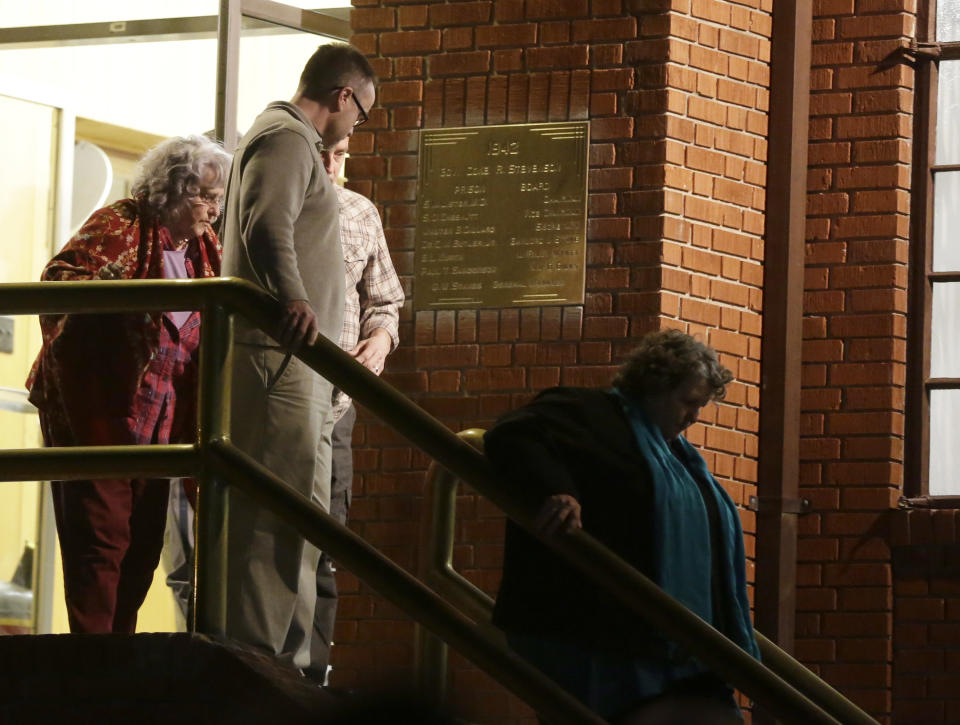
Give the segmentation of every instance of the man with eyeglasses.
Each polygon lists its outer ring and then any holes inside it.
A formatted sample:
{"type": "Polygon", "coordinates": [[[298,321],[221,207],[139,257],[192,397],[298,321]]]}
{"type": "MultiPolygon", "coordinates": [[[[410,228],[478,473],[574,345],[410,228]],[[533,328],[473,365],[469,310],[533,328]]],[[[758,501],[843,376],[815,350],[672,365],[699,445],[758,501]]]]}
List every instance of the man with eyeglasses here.
{"type": "MultiPolygon", "coordinates": [[[[347,44],[322,45],[307,62],[292,101],[270,103],[238,144],[228,187],[224,220],[224,274],[245,278],[263,287],[280,300],[283,309],[269,336],[239,317],[235,323],[231,429],[232,442],[290,485],[328,509],[330,494],[331,385],[290,353],[314,342],[319,334],[337,341],[342,327],[344,304],[344,266],[339,236],[337,195],[323,167],[320,150],[349,136],[366,118],[375,100],[375,75],[364,55],[347,44]]],[[[264,651],[299,669],[309,664],[310,635],[316,598],[315,579],[320,552],[289,526],[239,492],[231,490],[228,537],[226,636],[264,651]]]]}

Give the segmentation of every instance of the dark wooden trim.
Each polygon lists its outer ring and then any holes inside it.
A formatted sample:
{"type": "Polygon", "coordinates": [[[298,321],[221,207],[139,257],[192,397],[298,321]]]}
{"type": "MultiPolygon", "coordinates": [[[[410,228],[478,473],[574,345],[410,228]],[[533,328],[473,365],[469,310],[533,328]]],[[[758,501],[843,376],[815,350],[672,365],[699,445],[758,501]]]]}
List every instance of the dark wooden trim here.
{"type": "Polygon", "coordinates": [[[960,59],[960,43],[952,43],[950,44],[941,44],[940,56],[940,60],[956,60],[960,59]]]}
{"type": "MultiPolygon", "coordinates": [[[[0,46],[3,50],[12,49],[98,45],[110,43],[150,42],[212,39],[217,37],[218,16],[199,16],[69,24],[0,28],[0,46]]],[[[282,17],[274,18],[265,13],[250,13],[242,21],[243,36],[291,34],[299,29],[343,41],[349,39],[351,32],[349,21],[330,15],[328,11],[307,11],[291,8],[306,24],[302,27],[295,27],[282,17]]]]}
{"type": "MultiPolygon", "coordinates": [[[[956,60],[960,59],[960,42],[952,41],[954,42],[936,43],[930,47],[935,49],[935,55],[937,60],[956,60]]],[[[933,29],[931,26],[930,34],[932,38],[933,33],[933,29]]],[[[929,14],[935,15],[933,12],[929,14]]]]}
{"type": "Polygon", "coordinates": [[[796,352],[802,345],[803,290],[808,156],[809,90],[812,34],[812,7],[808,0],[778,0],[773,7],[770,117],[768,147],[762,355],[759,454],[755,620],[757,629],[787,651],[793,650],[796,600],[797,517],[774,503],[799,498],[799,469],[801,361],[796,352]]]}
{"type": "MultiPolygon", "coordinates": [[[[929,462],[929,397],[925,383],[929,376],[930,325],[932,298],[931,255],[933,216],[933,170],[935,158],[935,123],[937,107],[937,64],[924,62],[917,67],[915,79],[914,122],[910,255],[907,331],[907,376],[905,394],[905,413],[904,496],[925,496],[929,490],[928,472],[929,462]]],[[[933,40],[935,36],[935,0],[927,0],[918,7],[917,32],[919,41],[933,40]]]]}
{"type": "Polygon", "coordinates": [[[904,509],[960,509],[960,495],[947,495],[945,496],[923,496],[911,498],[902,498],[900,502],[900,507],[904,509]]]}
{"type": "Polygon", "coordinates": [[[925,386],[926,390],[940,390],[960,388],[960,378],[931,378],[926,381],[925,386]]]}

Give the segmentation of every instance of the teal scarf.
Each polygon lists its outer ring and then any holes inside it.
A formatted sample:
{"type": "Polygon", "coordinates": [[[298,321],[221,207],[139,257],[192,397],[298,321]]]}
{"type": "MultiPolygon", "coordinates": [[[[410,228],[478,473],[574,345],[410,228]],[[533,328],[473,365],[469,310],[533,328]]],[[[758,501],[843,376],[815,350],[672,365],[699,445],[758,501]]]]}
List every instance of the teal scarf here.
{"type": "Polygon", "coordinates": [[[656,542],[657,582],[660,587],[708,623],[714,624],[711,590],[712,544],[708,515],[696,478],[714,494],[719,514],[720,537],[723,543],[718,574],[729,620],[725,635],[758,660],[759,652],[750,617],[746,588],[745,557],[740,519],[735,505],[726,492],[710,473],[703,458],[683,437],[679,437],[679,457],[675,454],[657,426],[650,422],[637,404],[621,391],[613,387],[612,392],[618,397],[631,424],[640,450],[650,468],[653,493],[654,542],[656,542]]]}

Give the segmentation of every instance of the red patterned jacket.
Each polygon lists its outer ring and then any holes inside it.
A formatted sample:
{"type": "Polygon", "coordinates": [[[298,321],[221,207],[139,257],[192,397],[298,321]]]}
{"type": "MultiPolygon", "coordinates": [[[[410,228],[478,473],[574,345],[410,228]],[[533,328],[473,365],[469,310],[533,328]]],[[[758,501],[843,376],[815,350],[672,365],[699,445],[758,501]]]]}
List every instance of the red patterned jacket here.
{"type": "MultiPolygon", "coordinates": [[[[124,422],[143,375],[158,344],[162,313],[41,315],[43,345],[26,383],[31,401],[41,411],[45,424],[59,431],[58,439],[72,439],[75,445],[123,444],[129,441],[124,422]]],[[[106,265],[118,265],[121,279],[163,279],[163,244],[170,234],[148,211],[145,204],[135,199],[123,199],[93,213],[79,231],[45,267],[41,281],[73,281],[98,279],[106,265]]],[[[197,277],[213,277],[220,274],[221,245],[210,227],[191,247],[193,264],[197,277]]]]}

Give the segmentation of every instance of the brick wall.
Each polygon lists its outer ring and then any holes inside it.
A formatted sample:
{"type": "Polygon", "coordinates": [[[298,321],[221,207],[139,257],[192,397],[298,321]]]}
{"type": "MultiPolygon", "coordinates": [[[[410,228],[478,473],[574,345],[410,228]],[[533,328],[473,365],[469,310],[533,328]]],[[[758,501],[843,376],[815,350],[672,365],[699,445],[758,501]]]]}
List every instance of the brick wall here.
{"type": "MultiPolygon", "coordinates": [[[[408,291],[412,292],[418,128],[589,119],[591,123],[586,304],[528,309],[404,311],[400,349],[389,359],[386,377],[452,429],[489,425],[498,415],[552,384],[604,386],[632,340],[646,331],[666,326],[682,327],[713,345],[736,375],[725,404],[710,407],[690,436],[736,501],[744,503],[756,482],[757,420],[770,15],[771,0],[498,0],[494,2],[411,2],[407,0],[354,0],[352,42],[370,57],[381,79],[379,102],[368,124],[355,135],[346,172],[353,187],[379,204],[394,259],[408,291]]],[[[355,434],[357,469],[351,526],[408,569],[415,569],[417,532],[426,458],[383,426],[362,415],[355,434]]],[[[335,685],[408,681],[412,641],[411,623],[345,573],[341,575],[342,604],[333,657],[335,685]]],[[[456,567],[480,587],[493,594],[499,580],[503,519],[490,505],[467,490],[459,499],[456,567]]],[[[532,722],[529,711],[454,654],[451,664],[454,699],[463,715],[477,722],[532,722]]],[[[754,519],[744,510],[748,555],[752,556],[754,519]]]]}
{"type": "Polygon", "coordinates": [[[814,513],[800,518],[797,637],[797,655],[867,710],[888,722],[892,706],[894,598],[890,540],[891,512],[902,492],[906,316],[913,89],[913,70],[905,63],[882,63],[915,31],[914,0],[815,0],[812,57],[804,343],[801,495],[813,500],[814,513]]]}
{"type": "Polygon", "coordinates": [[[894,640],[893,655],[895,664],[893,685],[894,721],[899,725],[928,725],[960,722],[960,580],[960,540],[957,536],[959,512],[951,510],[931,511],[916,510],[898,512],[892,520],[894,640]]]}

